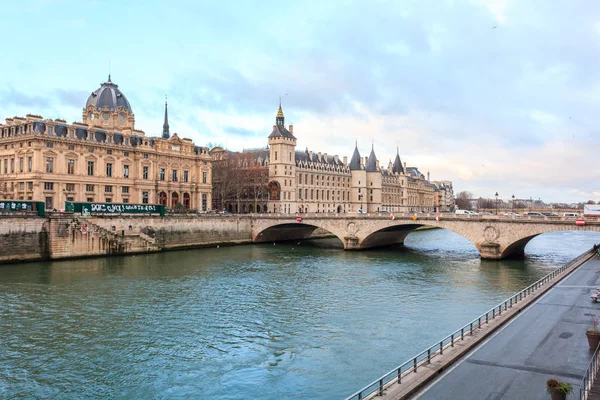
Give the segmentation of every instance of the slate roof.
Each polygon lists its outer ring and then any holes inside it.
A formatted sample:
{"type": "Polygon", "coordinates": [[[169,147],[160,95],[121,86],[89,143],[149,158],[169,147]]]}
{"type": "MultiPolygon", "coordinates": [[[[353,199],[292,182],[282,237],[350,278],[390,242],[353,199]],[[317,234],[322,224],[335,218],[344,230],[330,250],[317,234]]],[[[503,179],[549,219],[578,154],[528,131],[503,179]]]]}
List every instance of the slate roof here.
{"type": "Polygon", "coordinates": [[[372,150],[367,161],[365,165],[365,171],[368,172],[376,172],[377,170],[377,165],[376,161],[377,161],[374,151],[374,149],[372,149],[372,150]]]}
{"type": "Polygon", "coordinates": [[[107,106],[110,110],[114,110],[118,107],[122,107],[131,112],[132,112],[130,104],[122,92],[118,89],[118,85],[112,83],[110,76],[107,82],[101,84],[101,87],[93,92],[88,98],[86,103],[86,107],[92,105],[99,109],[107,106]]]}
{"type": "Polygon", "coordinates": [[[272,132],[269,136],[269,138],[282,137],[294,139],[296,139],[294,135],[290,132],[282,125],[275,125],[272,132]]]}
{"type": "Polygon", "coordinates": [[[397,154],[393,164],[392,171],[394,173],[403,173],[404,171],[404,169],[398,152],[397,154]]]}
{"type": "Polygon", "coordinates": [[[349,166],[351,171],[352,170],[360,170],[361,168],[361,157],[357,146],[356,146],[352,157],[349,166]]]}

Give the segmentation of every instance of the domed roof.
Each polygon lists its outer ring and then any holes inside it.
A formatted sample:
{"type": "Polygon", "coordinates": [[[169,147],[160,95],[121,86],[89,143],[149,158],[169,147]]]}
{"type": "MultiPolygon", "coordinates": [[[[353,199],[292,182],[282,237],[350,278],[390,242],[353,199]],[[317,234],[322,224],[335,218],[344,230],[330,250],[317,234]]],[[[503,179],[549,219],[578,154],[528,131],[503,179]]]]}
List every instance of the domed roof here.
{"type": "Polygon", "coordinates": [[[101,84],[101,87],[93,92],[88,98],[86,103],[86,107],[91,106],[95,106],[98,110],[107,107],[111,110],[115,110],[116,108],[121,107],[132,113],[131,107],[128,101],[122,92],[118,89],[118,85],[112,83],[110,75],[107,82],[101,84]]]}

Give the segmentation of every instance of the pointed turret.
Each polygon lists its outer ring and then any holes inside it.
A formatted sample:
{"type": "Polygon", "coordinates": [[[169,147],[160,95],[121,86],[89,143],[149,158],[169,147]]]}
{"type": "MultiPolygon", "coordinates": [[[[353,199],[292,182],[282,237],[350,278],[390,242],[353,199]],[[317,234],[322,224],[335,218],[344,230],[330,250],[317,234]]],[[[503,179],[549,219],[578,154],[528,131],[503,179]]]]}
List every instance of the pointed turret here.
{"type": "Polygon", "coordinates": [[[360,170],[361,168],[361,157],[356,143],[355,149],[349,165],[351,171],[352,170],[360,170]]]}
{"type": "Polygon", "coordinates": [[[404,169],[399,154],[399,150],[397,147],[397,154],[393,165],[392,172],[400,174],[400,173],[404,173],[404,169]]]}
{"type": "Polygon", "coordinates": [[[168,111],[167,98],[165,98],[165,109],[164,120],[162,136],[163,139],[169,139],[170,137],[169,127],[168,120],[168,111]]]}
{"type": "Polygon", "coordinates": [[[365,170],[368,172],[376,172],[377,170],[377,159],[374,152],[374,148],[372,146],[372,150],[367,161],[365,165],[365,170]]]}

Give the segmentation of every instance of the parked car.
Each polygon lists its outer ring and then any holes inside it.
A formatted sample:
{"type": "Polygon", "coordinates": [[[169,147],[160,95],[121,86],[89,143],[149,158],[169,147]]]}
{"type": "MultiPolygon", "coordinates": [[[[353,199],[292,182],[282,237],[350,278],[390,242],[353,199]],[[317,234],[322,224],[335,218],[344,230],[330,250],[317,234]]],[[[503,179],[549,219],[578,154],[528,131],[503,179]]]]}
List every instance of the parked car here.
{"type": "Polygon", "coordinates": [[[357,213],[362,214],[366,214],[367,212],[368,211],[361,209],[363,208],[359,208],[357,211],[357,213]]]}
{"type": "Polygon", "coordinates": [[[512,217],[519,217],[523,215],[519,214],[518,214],[514,212],[508,212],[504,214],[505,216],[512,217]]]}
{"type": "Polygon", "coordinates": [[[472,212],[467,210],[463,210],[457,209],[455,212],[456,215],[468,215],[472,213],[472,212]]]}
{"type": "Polygon", "coordinates": [[[565,213],[562,215],[567,218],[581,218],[581,215],[577,213],[569,212],[565,213]]]}
{"type": "Polygon", "coordinates": [[[523,214],[526,216],[533,217],[543,217],[543,215],[539,212],[527,212],[523,214]]]}

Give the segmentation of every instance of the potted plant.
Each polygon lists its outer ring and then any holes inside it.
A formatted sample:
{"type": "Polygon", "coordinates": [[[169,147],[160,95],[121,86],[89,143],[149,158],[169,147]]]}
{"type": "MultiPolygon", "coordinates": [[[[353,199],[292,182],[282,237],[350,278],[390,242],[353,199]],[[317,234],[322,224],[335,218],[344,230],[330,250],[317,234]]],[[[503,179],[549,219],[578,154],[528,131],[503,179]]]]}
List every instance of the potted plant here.
{"type": "Polygon", "coordinates": [[[590,328],[586,330],[586,335],[588,340],[589,348],[594,351],[597,349],[600,342],[599,318],[593,316],[591,317],[592,323],[590,328]]]}
{"type": "Polygon", "coordinates": [[[555,379],[547,379],[547,391],[551,396],[551,400],[565,400],[567,395],[573,390],[572,385],[566,382],[561,382],[555,379]]]}

